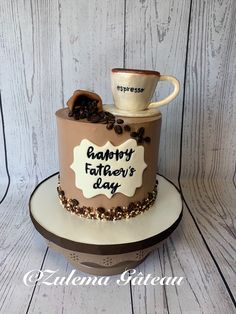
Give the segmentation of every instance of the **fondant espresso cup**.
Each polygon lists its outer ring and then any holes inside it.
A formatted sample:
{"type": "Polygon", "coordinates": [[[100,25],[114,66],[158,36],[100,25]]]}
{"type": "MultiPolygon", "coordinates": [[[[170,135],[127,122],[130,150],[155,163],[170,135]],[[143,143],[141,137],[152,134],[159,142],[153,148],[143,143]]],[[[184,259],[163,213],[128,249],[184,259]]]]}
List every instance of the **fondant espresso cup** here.
{"type": "Polygon", "coordinates": [[[121,110],[132,112],[142,111],[142,110],[159,107],[168,103],[175,99],[179,92],[179,81],[175,77],[167,75],[160,75],[160,73],[156,71],[129,69],[113,68],[111,74],[112,90],[114,102],[116,107],[121,110]],[[174,88],[171,94],[159,101],[155,102],[151,102],[151,100],[155,91],[158,81],[167,81],[171,82],[174,88]]]}

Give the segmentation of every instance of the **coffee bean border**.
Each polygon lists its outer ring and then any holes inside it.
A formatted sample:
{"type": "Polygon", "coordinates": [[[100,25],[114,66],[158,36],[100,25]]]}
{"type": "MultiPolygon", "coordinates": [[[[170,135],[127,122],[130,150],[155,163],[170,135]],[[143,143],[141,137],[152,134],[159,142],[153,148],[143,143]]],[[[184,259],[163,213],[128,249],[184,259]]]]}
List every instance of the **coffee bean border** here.
{"type": "Polygon", "coordinates": [[[113,207],[109,209],[106,209],[102,207],[95,208],[91,207],[81,206],[80,205],[79,201],[75,199],[71,199],[66,197],[64,192],[61,187],[60,182],[60,176],[58,176],[58,184],[57,189],[60,202],[63,207],[68,211],[81,217],[86,218],[93,219],[114,221],[124,219],[128,219],[136,216],[148,210],[154,203],[157,197],[157,192],[158,182],[156,179],[156,183],[152,192],[148,193],[147,197],[142,200],[143,201],[132,202],[127,206],[121,206],[113,207]]]}

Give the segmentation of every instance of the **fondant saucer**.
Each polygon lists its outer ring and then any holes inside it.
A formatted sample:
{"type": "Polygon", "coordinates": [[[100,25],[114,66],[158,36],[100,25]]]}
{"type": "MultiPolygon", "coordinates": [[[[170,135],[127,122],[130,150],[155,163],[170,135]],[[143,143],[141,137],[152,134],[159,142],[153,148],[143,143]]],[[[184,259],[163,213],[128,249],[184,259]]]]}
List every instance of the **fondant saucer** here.
{"type": "Polygon", "coordinates": [[[163,177],[158,175],[157,178],[159,182],[158,189],[158,197],[152,208],[142,214],[128,220],[112,221],[104,221],[81,218],[68,212],[60,205],[56,189],[57,185],[57,175],[56,173],[39,184],[32,194],[29,203],[31,219],[36,229],[48,240],[51,247],[65,255],[74,266],[85,272],[97,275],[111,275],[120,273],[129,268],[133,268],[143,261],[150,252],[154,249],[172,233],[178,225],[182,217],[182,201],[179,193],[175,186],[163,177]]]}
{"type": "Polygon", "coordinates": [[[115,115],[127,117],[149,117],[159,115],[160,113],[159,109],[155,108],[152,108],[140,111],[133,112],[129,111],[122,110],[117,108],[114,104],[105,104],[103,108],[104,110],[109,112],[115,115]]]}

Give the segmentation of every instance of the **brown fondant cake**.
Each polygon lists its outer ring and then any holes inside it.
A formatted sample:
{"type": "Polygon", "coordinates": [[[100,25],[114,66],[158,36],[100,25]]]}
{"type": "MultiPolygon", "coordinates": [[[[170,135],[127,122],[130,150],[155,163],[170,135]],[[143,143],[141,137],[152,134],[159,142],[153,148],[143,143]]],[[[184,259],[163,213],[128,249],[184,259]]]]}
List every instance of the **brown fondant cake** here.
{"type": "Polygon", "coordinates": [[[161,123],[161,114],[157,112],[156,116],[144,117],[122,117],[116,116],[102,109],[101,99],[98,95],[84,91],[76,91],[68,103],[68,108],[58,110],[56,113],[58,132],[59,156],[60,170],[58,192],[61,203],[66,209],[82,217],[97,219],[116,220],[133,217],[150,208],[156,199],[157,189],[156,175],[161,123]]]}

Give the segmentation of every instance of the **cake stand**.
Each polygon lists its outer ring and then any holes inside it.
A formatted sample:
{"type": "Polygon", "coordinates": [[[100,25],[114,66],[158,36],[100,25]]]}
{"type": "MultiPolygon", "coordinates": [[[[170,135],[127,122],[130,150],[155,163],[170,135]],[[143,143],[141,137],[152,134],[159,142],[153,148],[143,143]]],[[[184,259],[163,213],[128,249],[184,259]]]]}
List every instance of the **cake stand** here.
{"type": "Polygon", "coordinates": [[[112,275],[121,273],[125,270],[134,268],[146,258],[148,254],[156,248],[175,230],[182,218],[182,202],[180,194],[174,185],[162,176],[156,175],[159,182],[158,189],[158,196],[154,205],[146,212],[128,220],[110,221],[103,221],[81,218],[67,211],[60,205],[56,189],[57,185],[57,173],[43,180],[36,188],[31,195],[29,203],[31,220],[38,231],[48,242],[51,248],[62,253],[69,261],[72,264],[81,271],[95,275],[112,275]]]}

